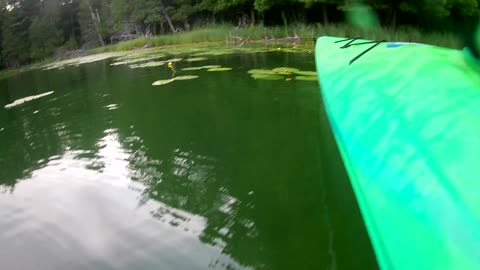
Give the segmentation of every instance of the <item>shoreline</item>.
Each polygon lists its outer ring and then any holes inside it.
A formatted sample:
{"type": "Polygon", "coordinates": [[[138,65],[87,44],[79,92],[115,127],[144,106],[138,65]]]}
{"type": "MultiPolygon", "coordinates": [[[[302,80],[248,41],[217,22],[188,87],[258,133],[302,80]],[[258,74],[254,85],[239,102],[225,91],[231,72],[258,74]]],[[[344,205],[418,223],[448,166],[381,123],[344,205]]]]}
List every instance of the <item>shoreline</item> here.
{"type": "Polygon", "coordinates": [[[0,80],[8,78],[42,65],[62,60],[108,52],[130,51],[150,48],[183,45],[216,44],[223,43],[227,45],[238,46],[257,43],[269,44],[280,43],[287,43],[303,44],[313,42],[314,37],[325,35],[347,37],[358,36],[367,39],[376,40],[383,39],[391,41],[416,42],[457,49],[461,49],[461,41],[457,36],[451,33],[424,33],[415,28],[400,28],[395,31],[385,28],[378,28],[367,31],[355,28],[345,24],[336,24],[326,25],[316,24],[312,25],[298,24],[287,26],[276,26],[268,27],[260,25],[237,28],[231,25],[219,24],[198,28],[188,32],[181,32],[176,34],[152,36],[148,38],[139,38],[87,50],[67,51],[68,56],[52,57],[28,65],[13,69],[0,70],[0,80]]]}

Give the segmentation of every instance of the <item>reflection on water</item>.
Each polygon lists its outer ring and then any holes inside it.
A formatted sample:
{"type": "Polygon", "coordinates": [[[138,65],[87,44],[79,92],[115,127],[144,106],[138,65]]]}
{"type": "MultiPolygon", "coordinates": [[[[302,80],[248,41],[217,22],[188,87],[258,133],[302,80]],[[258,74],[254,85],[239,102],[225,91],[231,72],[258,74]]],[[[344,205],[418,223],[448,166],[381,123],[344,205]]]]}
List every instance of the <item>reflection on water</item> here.
{"type": "MultiPolygon", "coordinates": [[[[39,167],[24,177],[30,181],[17,183],[7,196],[0,196],[0,214],[3,218],[0,222],[2,244],[11,248],[0,251],[2,266],[8,269],[38,269],[37,265],[41,265],[40,269],[62,268],[68,265],[68,269],[83,269],[87,267],[99,267],[109,269],[128,269],[140,267],[148,269],[156,269],[162,267],[178,269],[203,268],[217,264],[227,265],[233,269],[241,269],[240,265],[228,256],[222,254],[222,248],[204,244],[198,239],[208,224],[206,218],[168,205],[160,201],[146,199],[143,194],[147,191],[145,185],[129,180],[129,164],[132,157],[131,151],[123,149],[115,129],[108,129],[96,145],[98,151],[78,150],[68,150],[64,153],[38,162],[39,167]],[[26,253],[32,256],[27,260],[20,259],[26,253]],[[44,261],[52,256],[61,260],[44,261]]],[[[155,162],[146,162],[150,164],[160,164],[155,162]]],[[[188,165],[183,167],[190,171],[188,165]]]]}
{"type": "MultiPolygon", "coordinates": [[[[0,257],[2,269],[358,269],[371,269],[377,267],[359,215],[342,183],[342,173],[329,173],[339,167],[332,163],[319,140],[323,135],[319,120],[319,99],[317,85],[309,82],[267,82],[250,80],[246,71],[255,68],[270,68],[292,64],[292,58],[275,54],[252,54],[214,58],[212,64],[240,67],[236,71],[220,74],[201,73],[194,86],[191,82],[180,82],[171,88],[155,89],[150,86],[168,68],[134,71],[127,68],[109,66],[109,61],[50,71],[36,71],[0,82],[0,106],[22,97],[38,94],[33,89],[53,90],[54,94],[9,110],[0,110],[0,257]]],[[[296,56],[298,68],[313,69],[312,55],[296,56]]]]}

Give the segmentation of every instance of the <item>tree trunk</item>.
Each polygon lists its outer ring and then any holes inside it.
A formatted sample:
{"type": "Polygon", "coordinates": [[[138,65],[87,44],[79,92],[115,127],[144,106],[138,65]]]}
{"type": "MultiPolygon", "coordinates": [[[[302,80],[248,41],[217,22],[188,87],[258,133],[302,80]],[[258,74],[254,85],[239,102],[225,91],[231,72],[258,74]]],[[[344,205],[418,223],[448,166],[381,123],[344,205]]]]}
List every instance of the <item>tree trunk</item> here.
{"type": "Polygon", "coordinates": [[[395,7],[393,10],[393,11],[391,23],[391,27],[395,32],[396,28],[397,22],[396,23],[397,19],[397,11],[395,7]]]}
{"type": "Polygon", "coordinates": [[[85,0],[86,3],[89,9],[91,15],[95,30],[97,33],[99,40],[100,43],[102,47],[106,45],[105,44],[103,40],[103,37],[101,33],[99,23],[100,25],[100,17],[98,13],[98,10],[96,10],[96,14],[93,10],[93,9],[88,0],[85,0]]]}
{"type": "Polygon", "coordinates": [[[251,17],[251,25],[255,26],[254,25],[256,24],[255,17],[255,11],[252,7],[251,11],[251,15],[250,13],[251,17]]]}
{"type": "Polygon", "coordinates": [[[323,4],[322,7],[322,12],[324,25],[328,25],[329,21],[328,20],[328,13],[326,4],[323,4]]]}
{"type": "Polygon", "coordinates": [[[100,16],[98,12],[98,9],[95,10],[97,19],[96,27],[100,43],[102,47],[105,46],[105,45],[102,34],[101,33],[100,24],[101,26],[101,21],[100,16]]]}
{"type": "Polygon", "coordinates": [[[174,26],[169,16],[163,8],[162,11],[162,12],[165,18],[166,19],[171,31],[173,32],[171,33],[175,33],[176,31],[174,26]]]}

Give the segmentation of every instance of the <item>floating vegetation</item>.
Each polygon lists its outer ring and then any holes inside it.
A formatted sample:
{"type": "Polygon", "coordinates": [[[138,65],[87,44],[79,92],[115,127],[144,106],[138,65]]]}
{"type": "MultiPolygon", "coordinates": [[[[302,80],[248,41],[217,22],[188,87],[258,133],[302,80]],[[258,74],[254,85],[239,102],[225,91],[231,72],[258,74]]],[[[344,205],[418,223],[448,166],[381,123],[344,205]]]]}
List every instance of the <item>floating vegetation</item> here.
{"type": "Polygon", "coordinates": [[[271,70],[261,69],[253,69],[248,71],[249,74],[258,74],[269,75],[273,75],[277,74],[275,72],[271,70]]]}
{"type": "Polygon", "coordinates": [[[42,97],[44,97],[54,93],[53,91],[52,91],[41,94],[32,96],[30,96],[16,100],[13,103],[5,105],[4,109],[9,109],[16,106],[26,103],[26,102],[41,98],[42,97]]]}
{"type": "Polygon", "coordinates": [[[233,68],[225,67],[219,67],[215,68],[211,68],[206,71],[213,72],[218,72],[227,71],[231,71],[232,69],[233,68]]]}
{"type": "Polygon", "coordinates": [[[296,76],[295,78],[296,80],[305,81],[318,81],[318,77],[316,76],[296,76]]]}
{"type": "Polygon", "coordinates": [[[139,62],[143,62],[149,61],[151,62],[145,63],[146,65],[140,64],[129,66],[133,68],[151,67],[156,66],[160,66],[166,63],[171,62],[178,62],[182,60],[182,58],[176,58],[167,60],[159,61],[150,61],[152,60],[160,58],[166,56],[164,55],[160,56],[144,57],[129,59],[128,59],[110,64],[112,66],[122,65],[138,63],[139,62]],[[151,63],[156,63],[154,64],[151,63]]]}
{"type": "Polygon", "coordinates": [[[252,74],[251,77],[255,79],[266,80],[283,80],[286,78],[280,75],[264,74],[252,74]]]}
{"type": "Polygon", "coordinates": [[[192,67],[184,68],[181,70],[188,71],[195,71],[204,69],[208,69],[219,68],[222,66],[218,65],[206,65],[208,66],[192,67]]]}
{"type": "MultiPolygon", "coordinates": [[[[64,60],[41,66],[38,68],[45,69],[59,69],[70,66],[78,66],[82,64],[105,60],[110,58],[114,59],[112,66],[123,65],[128,65],[132,68],[139,68],[161,66],[160,62],[176,62],[183,61],[191,63],[208,60],[208,56],[219,56],[242,53],[266,53],[274,51],[277,52],[291,52],[306,53],[312,50],[311,46],[302,47],[302,45],[298,45],[293,47],[275,44],[273,47],[270,43],[263,47],[262,45],[235,47],[228,47],[221,45],[203,45],[205,44],[195,45],[190,44],[184,45],[167,46],[154,48],[149,48],[126,52],[112,52],[80,57],[72,59],[64,60]],[[174,58],[165,61],[160,60],[168,57],[174,58]],[[154,64],[149,62],[156,62],[154,64]]],[[[313,74],[299,74],[297,69],[288,68],[277,72],[285,72],[284,76],[288,72],[303,76],[313,76],[313,74]]],[[[182,70],[188,70],[215,69],[220,67],[216,66],[211,68],[189,67],[182,70]]],[[[225,70],[215,70],[218,71],[227,71],[225,70]]]]}
{"type": "Polygon", "coordinates": [[[184,80],[189,80],[198,78],[200,76],[192,75],[184,75],[186,76],[181,76],[175,77],[171,79],[161,80],[156,81],[151,85],[154,86],[159,86],[171,83],[175,81],[184,80]]]}
{"type": "Polygon", "coordinates": [[[186,61],[191,62],[195,62],[207,60],[209,59],[205,57],[194,57],[196,58],[191,58],[185,59],[186,61]]]}
{"type": "Polygon", "coordinates": [[[295,73],[295,74],[303,76],[317,76],[317,72],[313,71],[298,71],[293,73],[295,73]]]}
{"type": "Polygon", "coordinates": [[[156,59],[166,57],[166,54],[162,53],[152,53],[151,51],[145,50],[141,50],[143,51],[139,51],[114,59],[118,62],[128,60],[141,58],[145,58],[156,59]]]}
{"type": "Polygon", "coordinates": [[[107,53],[104,53],[93,55],[74,58],[66,60],[57,61],[46,65],[41,66],[38,68],[45,70],[58,69],[63,68],[69,66],[78,66],[82,64],[90,63],[98,61],[106,60],[107,59],[121,56],[127,54],[127,52],[111,52],[107,53]]]}
{"type": "Polygon", "coordinates": [[[272,70],[262,69],[253,69],[248,71],[249,74],[252,74],[252,78],[256,79],[275,80],[279,80],[279,77],[284,78],[288,81],[292,80],[292,74],[299,75],[294,79],[298,80],[309,81],[317,81],[317,72],[311,71],[302,71],[298,69],[294,68],[286,67],[279,67],[272,70]]]}
{"type": "Polygon", "coordinates": [[[183,60],[183,58],[174,58],[172,59],[167,60],[163,61],[167,63],[168,62],[178,62],[183,60]]]}
{"type": "Polygon", "coordinates": [[[153,57],[144,57],[129,59],[124,60],[119,62],[115,62],[109,65],[113,66],[122,65],[131,64],[140,62],[144,62],[149,61],[163,57],[161,56],[155,56],[153,57]]]}
{"type": "Polygon", "coordinates": [[[295,73],[300,71],[299,69],[286,67],[278,67],[280,68],[276,68],[272,70],[274,72],[278,74],[280,73],[284,74],[288,73],[292,74],[290,73],[295,73]]]}
{"type": "Polygon", "coordinates": [[[133,69],[140,68],[156,67],[165,65],[165,61],[153,61],[151,62],[144,63],[142,64],[138,64],[130,65],[129,67],[133,69]]]}
{"type": "Polygon", "coordinates": [[[178,76],[173,79],[177,80],[189,80],[198,78],[200,76],[194,75],[186,75],[182,76],[178,76]]]}
{"type": "Polygon", "coordinates": [[[295,48],[282,48],[280,51],[288,53],[297,53],[300,51],[295,48]]]}
{"type": "Polygon", "coordinates": [[[152,86],[159,86],[171,83],[175,81],[175,79],[173,78],[171,79],[162,80],[154,81],[156,82],[152,83],[152,86]]]}

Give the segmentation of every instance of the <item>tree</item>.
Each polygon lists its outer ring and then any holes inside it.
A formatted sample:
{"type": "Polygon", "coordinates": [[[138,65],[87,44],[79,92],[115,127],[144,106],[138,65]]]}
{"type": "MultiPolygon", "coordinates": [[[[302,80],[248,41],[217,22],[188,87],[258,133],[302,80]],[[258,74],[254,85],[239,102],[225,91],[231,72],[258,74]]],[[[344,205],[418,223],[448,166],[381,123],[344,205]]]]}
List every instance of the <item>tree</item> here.
{"type": "Polygon", "coordinates": [[[6,5],[8,6],[2,21],[2,54],[7,67],[17,67],[29,61],[30,57],[29,51],[30,47],[29,36],[29,30],[31,22],[30,18],[33,12],[35,2],[32,0],[24,0],[22,1],[6,1],[6,5]]]}
{"type": "Polygon", "coordinates": [[[29,38],[31,46],[30,49],[30,56],[34,59],[39,59],[51,55],[63,42],[62,32],[59,28],[60,10],[59,2],[56,0],[44,0],[41,4],[38,15],[34,17],[29,29],[29,38]]]}
{"type": "Polygon", "coordinates": [[[130,6],[131,2],[130,0],[112,0],[112,14],[114,26],[115,31],[116,30],[120,30],[125,22],[128,22],[130,19],[131,10],[130,6]]]}
{"type": "Polygon", "coordinates": [[[4,4],[2,0],[0,0],[0,70],[4,67],[4,63],[2,49],[2,38],[3,36],[2,31],[3,19],[5,16],[5,8],[4,4]]]}
{"type": "Polygon", "coordinates": [[[315,4],[321,4],[322,12],[323,24],[326,25],[329,23],[328,15],[328,11],[327,7],[330,6],[337,6],[341,5],[343,1],[341,0],[298,0],[301,2],[306,4],[304,5],[308,8],[310,8],[315,4]]]}
{"type": "Polygon", "coordinates": [[[250,13],[250,20],[253,25],[255,22],[255,11],[254,0],[217,0],[214,7],[213,12],[240,12],[244,14],[246,14],[250,13]]]}
{"type": "Polygon", "coordinates": [[[133,6],[132,17],[134,22],[148,27],[153,27],[154,33],[158,33],[157,28],[159,26],[163,33],[164,25],[165,23],[173,34],[175,32],[177,31],[169,14],[172,11],[164,3],[162,0],[133,0],[133,6]]]}
{"type": "Polygon", "coordinates": [[[196,4],[197,4],[195,0],[174,0],[171,4],[170,9],[172,14],[171,17],[172,21],[182,23],[185,30],[190,30],[190,25],[189,20],[191,16],[197,12],[196,4]]]}
{"type": "Polygon", "coordinates": [[[79,8],[79,19],[82,36],[84,40],[87,44],[96,44],[96,40],[100,46],[105,46],[105,40],[108,35],[111,28],[108,24],[108,15],[110,14],[106,14],[110,5],[109,0],[81,0],[79,8]]]}
{"type": "Polygon", "coordinates": [[[59,30],[61,29],[63,37],[65,44],[68,49],[73,49],[77,47],[79,42],[81,39],[81,33],[80,29],[78,13],[79,9],[79,1],[60,0],[61,1],[60,6],[60,16],[58,24],[60,24],[59,30]]]}

